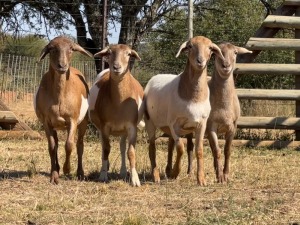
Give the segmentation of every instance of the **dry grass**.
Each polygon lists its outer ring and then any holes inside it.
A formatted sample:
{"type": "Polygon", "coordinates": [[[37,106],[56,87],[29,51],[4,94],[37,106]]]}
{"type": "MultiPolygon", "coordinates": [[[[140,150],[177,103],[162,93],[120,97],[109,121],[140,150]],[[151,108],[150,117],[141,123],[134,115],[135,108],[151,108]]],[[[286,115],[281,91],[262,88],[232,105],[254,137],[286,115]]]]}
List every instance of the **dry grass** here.
{"type": "MultiPolygon", "coordinates": [[[[183,161],[183,170],[177,180],[171,180],[163,179],[161,185],[153,184],[149,177],[150,165],[147,152],[147,145],[143,143],[137,143],[137,168],[142,184],[140,188],[131,187],[127,181],[117,179],[117,175],[120,165],[120,155],[117,149],[117,142],[114,142],[110,158],[110,182],[106,184],[97,181],[101,164],[101,148],[99,142],[85,141],[84,166],[88,180],[81,182],[77,181],[73,176],[69,177],[61,176],[60,185],[50,185],[49,180],[50,162],[45,141],[23,140],[18,141],[10,140],[1,140],[0,145],[1,154],[0,159],[0,224],[128,224],[274,224],[300,224],[300,188],[299,184],[300,172],[300,152],[288,149],[280,150],[252,149],[240,148],[233,151],[231,163],[231,180],[229,184],[223,185],[216,183],[212,164],[212,158],[209,148],[205,148],[205,169],[208,186],[204,187],[197,186],[195,176],[189,177],[185,175],[187,158],[185,153],[183,161]]],[[[166,145],[162,143],[158,145],[157,156],[163,178],[166,162],[166,145]]],[[[64,160],[63,143],[60,143],[59,155],[61,166],[64,160]]],[[[76,169],[76,155],[73,151],[72,156],[73,173],[76,169]]]]}

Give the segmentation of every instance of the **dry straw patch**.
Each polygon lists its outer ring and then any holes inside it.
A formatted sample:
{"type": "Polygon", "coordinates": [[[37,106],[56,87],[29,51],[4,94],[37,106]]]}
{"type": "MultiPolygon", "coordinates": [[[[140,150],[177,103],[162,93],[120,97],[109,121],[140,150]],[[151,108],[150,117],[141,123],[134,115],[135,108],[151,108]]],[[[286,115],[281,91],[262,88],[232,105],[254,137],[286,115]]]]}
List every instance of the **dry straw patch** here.
{"type": "MultiPolygon", "coordinates": [[[[111,182],[104,184],[99,182],[95,179],[99,174],[101,160],[101,148],[99,142],[85,141],[84,163],[85,173],[91,179],[81,182],[77,181],[73,176],[69,177],[61,176],[60,185],[50,185],[49,180],[50,161],[47,150],[46,140],[41,141],[27,140],[16,141],[12,140],[1,140],[0,145],[0,200],[0,224],[7,224],[290,224],[300,222],[300,189],[299,185],[300,169],[300,152],[288,149],[280,150],[252,149],[240,148],[233,151],[231,163],[231,183],[223,185],[215,183],[211,152],[209,148],[205,148],[205,168],[208,185],[200,188],[196,184],[195,174],[190,177],[186,176],[186,153],[184,156],[182,172],[177,180],[171,180],[163,179],[161,185],[153,184],[149,178],[150,166],[146,144],[141,142],[137,143],[137,167],[142,183],[141,188],[134,188],[130,186],[128,181],[118,180],[117,175],[120,165],[120,155],[117,141],[113,142],[110,160],[111,165],[110,174],[111,182]]],[[[166,163],[166,144],[162,143],[158,145],[157,157],[163,177],[166,163]]],[[[64,160],[63,143],[60,143],[59,156],[61,166],[64,160]]],[[[76,153],[72,152],[72,172],[76,172],[76,153]]]]}

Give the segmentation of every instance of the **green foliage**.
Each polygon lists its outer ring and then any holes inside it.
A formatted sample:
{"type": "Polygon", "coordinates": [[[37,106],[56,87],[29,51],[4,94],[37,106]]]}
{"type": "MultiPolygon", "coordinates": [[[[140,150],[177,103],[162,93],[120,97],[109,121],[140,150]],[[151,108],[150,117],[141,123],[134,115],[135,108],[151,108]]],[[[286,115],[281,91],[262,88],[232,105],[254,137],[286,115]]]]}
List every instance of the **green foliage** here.
{"type": "Polygon", "coordinates": [[[3,53],[16,55],[27,56],[38,57],[40,53],[43,48],[47,43],[47,41],[46,40],[33,35],[29,35],[17,37],[9,36],[11,35],[6,35],[6,37],[2,38],[0,41],[0,53],[3,53]]]}

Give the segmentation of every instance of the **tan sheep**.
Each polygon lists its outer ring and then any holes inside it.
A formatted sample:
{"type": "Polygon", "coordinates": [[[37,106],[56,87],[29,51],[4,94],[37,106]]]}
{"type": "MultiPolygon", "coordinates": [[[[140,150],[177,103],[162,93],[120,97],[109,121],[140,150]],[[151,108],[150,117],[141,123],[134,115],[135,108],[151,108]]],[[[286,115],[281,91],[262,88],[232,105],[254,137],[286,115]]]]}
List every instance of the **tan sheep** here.
{"type": "Polygon", "coordinates": [[[136,169],[135,148],[137,137],[137,126],[141,120],[144,112],[142,103],[143,95],[143,89],[139,82],[133,77],[130,71],[130,58],[134,58],[140,60],[138,53],[130,48],[126,45],[121,44],[111,46],[104,49],[100,52],[95,54],[95,56],[106,57],[109,65],[109,69],[103,71],[99,74],[96,82],[90,90],[91,94],[89,98],[89,114],[91,122],[95,125],[101,134],[102,146],[102,165],[100,173],[100,180],[106,182],[108,181],[109,160],[109,154],[111,149],[110,144],[110,135],[117,136],[121,136],[120,146],[122,157],[121,175],[124,179],[127,173],[125,163],[124,161],[126,149],[126,137],[128,140],[128,145],[127,154],[130,166],[131,184],[134,186],[140,186],[140,181],[136,169]]]}
{"type": "Polygon", "coordinates": [[[210,90],[210,94],[211,112],[208,119],[207,126],[207,131],[208,138],[212,151],[214,159],[214,166],[218,183],[219,182],[224,182],[228,181],[229,169],[229,160],[230,158],[232,141],[236,131],[237,125],[237,121],[240,115],[240,106],[237,94],[236,93],[233,75],[233,71],[235,67],[237,54],[253,53],[245,48],[235,46],[229,43],[221,43],[219,46],[226,61],[221,60],[218,58],[215,59],[215,65],[213,74],[211,78],[208,82],[210,90]],[[222,169],[221,162],[221,149],[218,144],[218,134],[225,134],[224,158],[224,169],[222,169]]]}
{"type": "Polygon", "coordinates": [[[70,174],[70,157],[72,150],[75,148],[74,143],[77,127],[78,129],[77,150],[78,160],[77,175],[79,179],[84,179],[84,173],[82,163],[83,147],[84,149],[83,139],[86,129],[88,120],[86,114],[88,107],[88,88],[83,75],[79,70],[70,66],[71,57],[73,52],[77,51],[92,58],[93,57],[89,52],[85,51],[82,47],[65,37],[60,37],[55,38],[48,43],[42,51],[39,60],[41,61],[48,53],[50,58],[49,70],[43,76],[36,94],[34,101],[34,106],[37,117],[41,122],[45,131],[48,142],[48,146],[51,162],[50,182],[57,184],[58,182],[60,166],[58,160],[58,143],[57,130],[67,130],[67,139],[65,143],[66,158],[63,168],[64,174],[70,174]]]}

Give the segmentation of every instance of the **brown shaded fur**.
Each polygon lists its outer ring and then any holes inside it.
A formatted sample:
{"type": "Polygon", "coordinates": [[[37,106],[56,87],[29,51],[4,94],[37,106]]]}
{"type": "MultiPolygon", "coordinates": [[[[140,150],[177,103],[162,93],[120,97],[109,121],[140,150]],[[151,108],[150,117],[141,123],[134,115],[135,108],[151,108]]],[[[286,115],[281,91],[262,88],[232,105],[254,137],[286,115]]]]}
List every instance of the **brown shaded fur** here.
{"type": "Polygon", "coordinates": [[[69,66],[69,65],[73,51],[78,51],[86,55],[91,56],[91,54],[67,38],[63,37],[56,37],[41,51],[40,61],[49,53],[50,62],[49,69],[43,76],[36,96],[36,112],[37,116],[42,123],[45,131],[48,142],[48,148],[51,161],[51,169],[50,182],[56,184],[58,183],[59,172],[60,168],[57,155],[58,145],[57,129],[66,129],[68,134],[65,145],[66,157],[63,169],[65,174],[69,174],[71,169],[70,160],[71,151],[75,148],[74,140],[77,128],[78,128],[78,136],[76,145],[78,158],[77,175],[79,179],[84,179],[84,173],[82,163],[83,147],[84,149],[83,139],[86,129],[88,120],[86,115],[78,126],[78,120],[80,113],[81,104],[83,95],[86,99],[88,95],[88,88],[83,75],[80,71],[69,66]]]}

